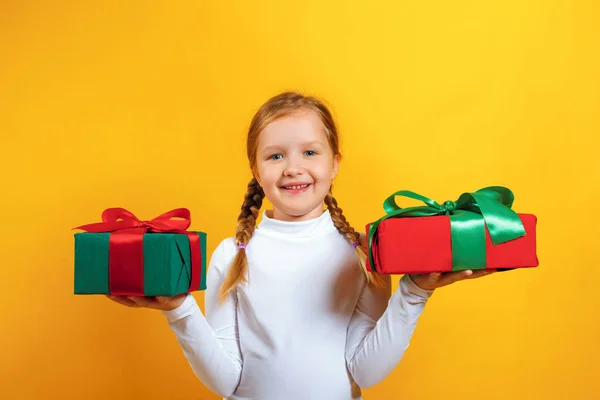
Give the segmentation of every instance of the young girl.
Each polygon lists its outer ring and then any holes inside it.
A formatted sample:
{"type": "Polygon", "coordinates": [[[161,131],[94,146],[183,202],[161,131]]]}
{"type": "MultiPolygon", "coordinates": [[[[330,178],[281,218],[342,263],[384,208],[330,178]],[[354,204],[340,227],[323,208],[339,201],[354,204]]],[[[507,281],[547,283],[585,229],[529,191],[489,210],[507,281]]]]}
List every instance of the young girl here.
{"type": "Polygon", "coordinates": [[[338,133],[330,111],[317,99],[294,93],[283,93],[270,99],[258,111],[251,122],[247,142],[247,153],[254,178],[249,182],[239,218],[236,235],[222,241],[212,255],[207,274],[207,289],[205,293],[206,317],[202,314],[192,294],[169,297],[110,297],[115,301],[128,306],[161,309],[178,340],[195,374],[213,392],[227,399],[294,400],[332,399],[347,400],[361,398],[360,388],[370,387],[384,379],[399,362],[408,346],[418,319],[434,289],[462,279],[486,275],[491,271],[466,271],[446,274],[404,275],[392,296],[390,278],[367,270],[365,237],[350,226],[331,192],[332,182],[337,174],[341,157],[338,145],[338,133]],[[274,209],[263,211],[261,224],[255,225],[264,196],[271,201],[274,209]]]}

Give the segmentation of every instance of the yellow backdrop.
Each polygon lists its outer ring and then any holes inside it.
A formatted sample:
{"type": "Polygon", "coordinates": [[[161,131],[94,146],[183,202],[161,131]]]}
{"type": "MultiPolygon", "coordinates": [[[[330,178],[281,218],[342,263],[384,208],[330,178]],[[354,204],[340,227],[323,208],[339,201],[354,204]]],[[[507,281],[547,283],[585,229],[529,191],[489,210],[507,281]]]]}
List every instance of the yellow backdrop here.
{"type": "MultiPolygon", "coordinates": [[[[287,2],[141,1],[123,2],[1,1],[0,19],[1,264],[0,399],[217,399],[194,376],[165,320],[157,311],[123,308],[101,296],[73,296],[73,226],[98,221],[103,208],[120,206],[148,219],[178,206],[191,208],[192,228],[209,232],[209,251],[233,231],[249,175],[243,138],[254,110],[279,90],[295,89],[321,96],[331,104],[342,133],[343,164],[334,192],[350,221],[359,228],[382,215],[382,200],[395,190],[410,189],[442,201],[488,185],[508,185],[516,195],[515,210],[537,214],[540,268],[514,271],[440,289],[426,307],[404,360],[380,385],[364,391],[365,399],[597,399],[600,324],[595,286],[600,278],[596,256],[600,173],[596,152],[600,125],[599,38],[600,9],[596,0],[370,2],[324,1],[287,2]]],[[[194,294],[203,306],[203,292],[194,294]]]]}

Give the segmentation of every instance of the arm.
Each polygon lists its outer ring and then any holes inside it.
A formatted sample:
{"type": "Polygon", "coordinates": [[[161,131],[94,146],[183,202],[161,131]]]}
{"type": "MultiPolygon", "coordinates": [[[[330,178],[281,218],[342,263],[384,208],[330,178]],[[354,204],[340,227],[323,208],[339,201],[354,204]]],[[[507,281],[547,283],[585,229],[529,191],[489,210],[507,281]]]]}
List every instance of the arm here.
{"type": "Polygon", "coordinates": [[[237,301],[234,295],[230,295],[224,303],[218,303],[218,291],[224,279],[222,269],[230,260],[224,258],[223,242],[214,252],[207,273],[207,289],[205,293],[206,319],[192,295],[188,294],[183,304],[174,310],[163,312],[172,330],[175,334],[192,369],[202,383],[215,393],[224,397],[230,397],[238,386],[242,369],[242,362],[237,325],[237,301]]]}
{"type": "Polygon", "coordinates": [[[372,386],[384,379],[399,363],[408,347],[418,319],[423,310],[427,300],[432,294],[434,290],[424,290],[417,286],[408,275],[404,275],[401,279],[398,287],[390,298],[391,279],[389,275],[385,275],[386,287],[377,289],[365,286],[360,296],[348,329],[346,351],[346,360],[349,371],[358,385],[363,388],[372,386]]]}

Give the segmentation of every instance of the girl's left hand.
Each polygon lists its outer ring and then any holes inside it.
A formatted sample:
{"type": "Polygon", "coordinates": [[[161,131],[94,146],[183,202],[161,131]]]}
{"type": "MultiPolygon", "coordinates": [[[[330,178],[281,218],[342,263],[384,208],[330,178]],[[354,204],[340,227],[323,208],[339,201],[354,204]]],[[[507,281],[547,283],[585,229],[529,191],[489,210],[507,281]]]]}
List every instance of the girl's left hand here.
{"type": "Polygon", "coordinates": [[[453,283],[461,280],[478,278],[497,272],[493,269],[487,270],[477,270],[475,271],[469,270],[453,272],[418,274],[411,274],[410,277],[416,285],[425,290],[433,290],[453,283]]]}

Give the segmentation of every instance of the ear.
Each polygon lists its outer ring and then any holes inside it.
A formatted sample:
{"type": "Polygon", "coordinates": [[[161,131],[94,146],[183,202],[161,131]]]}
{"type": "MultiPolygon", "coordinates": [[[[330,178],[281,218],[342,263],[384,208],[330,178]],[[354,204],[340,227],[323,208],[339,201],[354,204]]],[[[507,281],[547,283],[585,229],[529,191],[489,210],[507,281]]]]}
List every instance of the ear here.
{"type": "Polygon", "coordinates": [[[338,154],[334,156],[333,160],[333,164],[331,180],[334,180],[336,177],[338,173],[339,167],[341,160],[341,158],[339,154],[338,154]]]}

